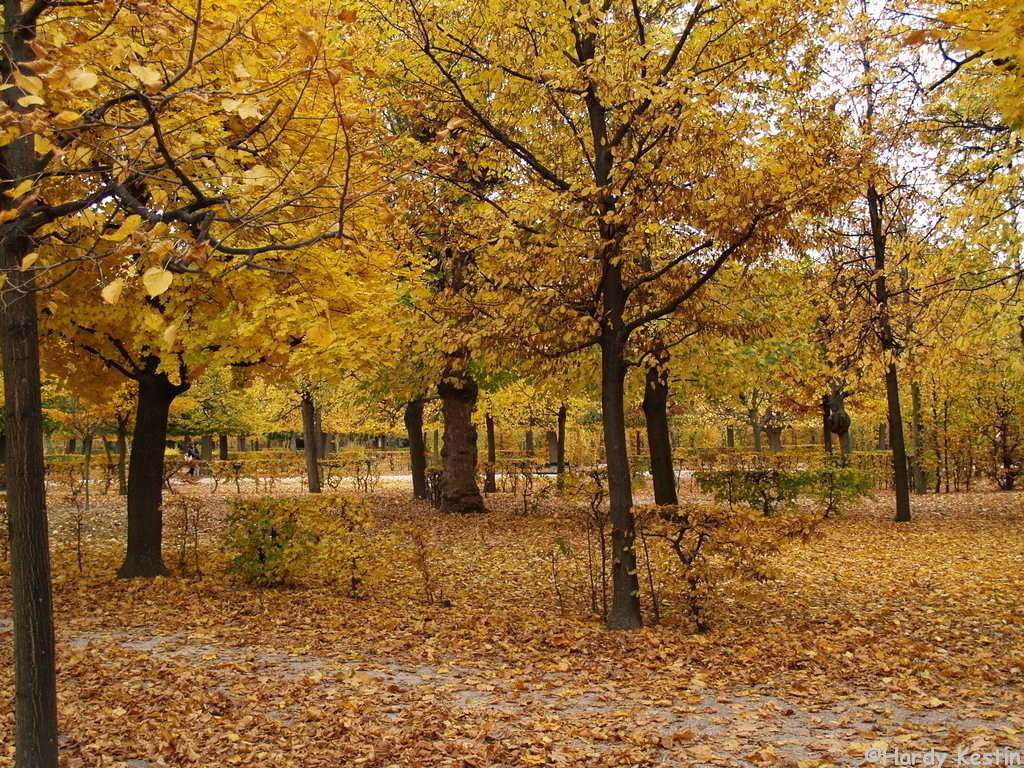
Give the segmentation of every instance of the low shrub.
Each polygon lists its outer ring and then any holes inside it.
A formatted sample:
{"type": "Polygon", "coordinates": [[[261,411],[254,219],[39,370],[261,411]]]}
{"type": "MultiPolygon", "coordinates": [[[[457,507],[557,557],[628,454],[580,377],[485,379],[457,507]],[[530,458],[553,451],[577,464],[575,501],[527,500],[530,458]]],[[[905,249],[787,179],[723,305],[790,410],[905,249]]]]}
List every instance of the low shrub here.
{"type": "Polygon", "coordinates": [[[786,542],[807,539],[821,522],[817,519],[800,515],[790,515],[769,519],[761,511],[745,505],[699,504],[635,507],[639,537],[645,544],[647,539],[661,540],[666,543],[678,562],[678,588],[683,606],[699,633],[709,630],[716,591],[727,581],[766,581],[774,576],[774,559],[786,542]]]}
{"type": "Polygon", "coordinates": [[[352,596],[361,596],[366,587],[382,574],[382,542],[373,535],[371,517],[364,502],[341,496],[326,495],[313,497],[239,499],[229,507],[224,543],[231,557],[228,569],[250,584],[268,587],[284,586],[301,580],[343,585],[352,596]]]}
{"type": "Polygon", "coordinates": [[[745,505],[760,511],[764,517],[776,517],[794,510],[801,495],[808,496],[818,504],[822,517],[827,518],[840,514],[854,501],[868,494],[874,482],[873,475],[861,469],[827,467],[822,469],[792,470],[773,468],[717,470],[696,472],[693,477],[701,491],[713,494],[715,500],[732,506],[745,505]]]}

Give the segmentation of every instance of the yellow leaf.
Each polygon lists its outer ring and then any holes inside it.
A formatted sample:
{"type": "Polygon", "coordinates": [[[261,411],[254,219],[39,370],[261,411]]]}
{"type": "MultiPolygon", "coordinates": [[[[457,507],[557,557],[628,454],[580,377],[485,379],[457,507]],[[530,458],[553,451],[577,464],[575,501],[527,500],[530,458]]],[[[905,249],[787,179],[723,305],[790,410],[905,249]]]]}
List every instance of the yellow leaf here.
{"type": "Polygon", "coordinates": [[[104,302],[108,304],[116,304],[120,297],[124,287],[124,280],[119,278],[106,285],[101,291],[101,296],[104,302]]]}
{"type": "Polygon", "coordinates": [[[13,199],[21,197],[31,188],[33,183],[31,179],[26,179],[10,190],[5,191],[5,195],[13,199]]]}
{"type": "Polygon", "coordinates": [[[102,239],[115,242],[119,242],[125,239],[138,229],[142,222],[140,215],[132,215],[127,217],[118,229],[112,233],[101,235],[102,239]]]}
{"type": "Polygon", "coordinates": [[[142,279],[145,289],[150,297],[155,297],[160,295],[168,290],[173,280],[173,274],[168,270],[158,267],[150,267],[144,274],[142,279]]]}
{"type": "Polygon", "coordinates": [[[34,150],[37,155],[45,155],[54,149],[54,145],[46,137],[39,134],[34,134],[34,150]]]}
{"type": "Polygon", "coordinates": [[[241,104],[237,109],[237,113],[242,119],[257,118],[261,116],[258,106],[252,102],[247,101],[241,104]]]}
{"type": "Polygon", "coordinates": [[[37,95],[30,94],[20,97],[16,102],[21,106],[26,107],[36,105],[42,105],[46,103],[43,98],[37,95]]]}
{"type": "Polygon", "coordinates": [[[68,110],[64,110],[57,114],[54,118],[56,122],[67,125],[78,121],[81,117],[80,113],[68,110]]]}
{"type": "Polygon", "coordinates": [[[98,76],[93,72],[82,69],[75,69],[69,75],[69,84],[72,90],[77,91],[83,91],[92,89],[98,83],[98,76]]]}
{"type": "Polygon", "coordinates": [[[170,324],[163,332],[162,337],[166,346],[171,346],[175,343],[178,328],[178,324],[170,324]]]}
{"type": "Polygon", "coordinates": [[[21,264],[21,269],[24,270],[28,269],[37,261],[39,257],[39,253],[30,253],[23,258],[21,264]]]}
{"type": "Polygon", "coordinates": [[[136,64],[132,64],[128,67],[131,74],[137,78],[142,85],[151,88],[159,86],[162,81],[161,73],[155,68],[143,65],[136,64]]]}

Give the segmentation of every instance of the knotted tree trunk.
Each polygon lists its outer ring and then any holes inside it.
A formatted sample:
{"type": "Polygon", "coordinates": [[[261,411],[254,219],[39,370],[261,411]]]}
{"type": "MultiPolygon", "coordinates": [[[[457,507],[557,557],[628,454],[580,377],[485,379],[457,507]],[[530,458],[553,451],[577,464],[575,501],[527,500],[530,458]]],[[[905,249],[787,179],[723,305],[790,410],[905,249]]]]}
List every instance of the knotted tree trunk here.
{"type": "Polygon", "coordinates": [[[478,387],[473,377],[464,372],[448,374],[438,386],[438,393],[441,399],[444,428],[442,454],[443,474],[441,504],[441,512],[466,514],[487,512],[476,478],[477,462],[477,431],[472,419],[478,396],[478,387]]]}

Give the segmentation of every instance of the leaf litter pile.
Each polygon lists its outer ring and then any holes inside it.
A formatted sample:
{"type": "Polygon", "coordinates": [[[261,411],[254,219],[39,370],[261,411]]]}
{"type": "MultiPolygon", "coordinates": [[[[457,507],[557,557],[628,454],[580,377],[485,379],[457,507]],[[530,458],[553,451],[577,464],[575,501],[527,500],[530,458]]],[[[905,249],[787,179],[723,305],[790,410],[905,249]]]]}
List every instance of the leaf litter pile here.
{"type": "MultiPolygon", "coordinates": [[[[491,515],[453,519],[404,498],[406,491],[386,490],[370,498],[378,526],[395,539],[385,578],[357,600],[330,586],[256,589],[223,576],[214,533],[207,532],[198,575],[127,582],[113,578],[124,516],[122,499],[100,496],[83,527],[83,573],[78,571],[70,510],[52,505],[62,766],[561,766],[862,766],[867,748],[953,752],[1024,748],[1024,500],[1019,493],[974,493],[916,499],[914,523],[890,523],[890,500],[875,501],[825,525],[818,536],[780,553],[777,578],[762,584],[725,584],[716,598],[712,632],[698,635],[674,606],[669,584],[659,584],[662,622],[637,632],[607,632],[590,612],[578,573],[556,562],[557,553],[580,552],[583,536],[569,521],[516,515],[512,499],[491,496],[491,515]],[[418,566],[409,531],[429,532],[428,551],[420,541],[418,566]]],[[[13,693],[9,583],[4,563],[0,623],[0,684],[8,701],[13,693]]],[[[13,763],[13,714],[5,706],[0,734],[0,766],[13,763]]]]}

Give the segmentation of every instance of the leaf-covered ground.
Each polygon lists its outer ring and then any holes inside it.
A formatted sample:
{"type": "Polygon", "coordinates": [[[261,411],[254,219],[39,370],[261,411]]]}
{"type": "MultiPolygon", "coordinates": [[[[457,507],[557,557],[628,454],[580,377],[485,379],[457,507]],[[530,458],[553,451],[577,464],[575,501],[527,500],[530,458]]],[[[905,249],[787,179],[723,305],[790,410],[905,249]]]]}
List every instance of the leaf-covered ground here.
{"type": "MultiPolygon", "coordinates": [[[[695,635],[662,583],[662,625],[633,633],[608,633],[588,614],[579,569],[583,543],[571,522],[511,514],[511,499],[494,499],[495,513],[475,518],[445,518],[391,488],[373,497],[382,530],[408,532],[410,524],[430,533],[434,602],[425,601],[421,575],[410,562],[411,542],[398,539],[386,580],[361,601],[327,588],[264,590],[243,587],[218,574],[217,552],[204,552],[205,576],[126,583],[110,577],[123,518],[123,501],[100,497],[85,525],[85,575],[76,573],[71,519],[57,497],[54,507],[57,621],[64,766],[497,766],[544,765],[614,766],[861,765],[871,745],[906,751],[1024,748],[1024,514],[1019,494],[977,493],[917,499],[913,524],[894,524],[885,497],[826,525],[820,536],[781,555],[779,579],[762,585],[734,585],[722,591],[711,634],[695,635]]],[[[4,565],[0,618],[0,684],[8,701],[12,689],[9,587],[4,565]]],[[[11,765],[13,721],[9,706],[0,715],[0,764],[11,765]]]]}

